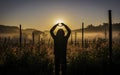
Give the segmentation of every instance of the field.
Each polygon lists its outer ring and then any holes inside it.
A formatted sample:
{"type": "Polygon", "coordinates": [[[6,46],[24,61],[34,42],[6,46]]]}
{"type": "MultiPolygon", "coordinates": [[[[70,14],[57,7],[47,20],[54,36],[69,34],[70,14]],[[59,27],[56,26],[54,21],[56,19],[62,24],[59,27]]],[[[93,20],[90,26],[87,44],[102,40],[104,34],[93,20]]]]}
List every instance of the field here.
{"type": "MultiPolygon", "coordinates": [[[[21,44],[20,46],[19,38],[4,37],[0,37],[0,71],[1,75],[10,75],[8,74],[17,75],[27,74],[34,75],[54,75],[54,63],[53,44],[54,46],[53,41],[47,32],[46,36],[45,34],[41,34],[41,36],[39,37],[35,37],[34,35],[34,38],[39,38],[37,39],[22,39],[21,44]]],[[[76,38],[73,31],[73,35],[69,38],[67,52],[67,75],[108,75],[111,73],[115,73],[113,74],[119,73],[120,61],[120,43],[119,34],[117,37],[117,32],[114,36],[116,35],[116,37],[113,38],[113,41],[112,46],[113,44],[112,53],[112,63],[110,62],[109,57],[109,43],[108,38],[104,39],[104,34],[101,33],[101,36],[103,37],[99,37],[98,34],[90,33],[87,35],[85,35],[83,48],[82,46],[82,42],[80,37],[81,33],[78,33],[76,38]],[[92,34],[92,36],[89,35],[92,34]]]]}

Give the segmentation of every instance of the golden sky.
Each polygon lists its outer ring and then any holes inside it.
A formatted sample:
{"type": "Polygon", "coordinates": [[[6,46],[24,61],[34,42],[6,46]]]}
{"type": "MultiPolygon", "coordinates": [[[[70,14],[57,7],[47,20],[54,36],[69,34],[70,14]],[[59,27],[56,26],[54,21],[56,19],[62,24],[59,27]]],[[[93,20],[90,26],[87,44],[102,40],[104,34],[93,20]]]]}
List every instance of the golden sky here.
{"type": "Polygon", "coordinates": [[[40,0],[1,0],[0,5],[0,11],[1,9],[0,16],[0,24],[6,25],[19,26],[19,24],[22,24],[22,28],[34,28],[40,30],[49,30],[56,22],[56,21],[60,19],[64,21],[64,23],[68,25],[72,29],[76,29],[81,28],[82,21],[83,22],[84,22],[86,26],[90,24],[97,25],[101,24],[105,22],[108,22],[108,11],[110,8],[113,12],[113,22],[120,22],[120,17],[119,12],[120,14],[119,4],[118,0],[78,0],[80,1],[76,0],[40,0]]]}

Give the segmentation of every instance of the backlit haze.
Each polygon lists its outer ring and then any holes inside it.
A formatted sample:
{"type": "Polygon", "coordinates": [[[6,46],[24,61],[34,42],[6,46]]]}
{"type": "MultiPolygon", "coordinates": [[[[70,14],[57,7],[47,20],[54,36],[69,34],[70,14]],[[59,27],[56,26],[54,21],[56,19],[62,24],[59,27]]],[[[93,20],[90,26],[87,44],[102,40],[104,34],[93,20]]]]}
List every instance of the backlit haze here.
{"type": "Polygon", "coordinates": [[[58,20],[60,20],[62,21],[69,26],[70,26],[71,29],[76,29],[81,28],[81,23],[84,22],[86,26],[90,24],[97,25],[101,24],[105,22],[108,22],[108,10],[111,9],[113,13],[113,23],[117,23],[120,22],[120,11],[119,7],[120,1],[118,0],[0,0],[0,24],[4,25],[19,26],[20,23],[22,26],[22,28],[32,28],[44,31],[45,30],[50,30],[51,27],[56,24],[58,20]]]}

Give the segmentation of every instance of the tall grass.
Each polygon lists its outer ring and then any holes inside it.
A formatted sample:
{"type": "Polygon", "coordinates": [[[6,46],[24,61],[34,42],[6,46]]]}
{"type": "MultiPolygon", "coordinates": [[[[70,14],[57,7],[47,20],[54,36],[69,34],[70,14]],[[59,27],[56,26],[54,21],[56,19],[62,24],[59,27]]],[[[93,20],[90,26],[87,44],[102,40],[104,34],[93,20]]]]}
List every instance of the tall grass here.
{"type": "MultiPolygon", "coordinates": [[[[12,74],[19,75],[23,74],[42,75],[54,75],[54,62],[53,45],[53,41],[49,40],[49,44],[46,40],[43,39],[33,45],[32,41],[25,43],[22,42],[22,47],[20,51],[18,40],[20,39],[4,38],[0,38],[0,71],[1,75],[12,74]]],[[[84,42],[84,48],[82,48],[82,43],[80,42],[75,45],[74,46],[74,41],[73,44],[68,44],[67,53],[67,75],[87,75],[91,74],[96,75],[108,75],[110,70],[109,69],[109,51],[108,40],[102,39],[103,38],[100,38],[91,40],[85,39],[84,42]]],[[[120,43],[118,42],[113,41],[113,67],[112,71],[116,73],[118,72],[119,74],[119,71],[117,71],[120,65],[120,43]]]]}

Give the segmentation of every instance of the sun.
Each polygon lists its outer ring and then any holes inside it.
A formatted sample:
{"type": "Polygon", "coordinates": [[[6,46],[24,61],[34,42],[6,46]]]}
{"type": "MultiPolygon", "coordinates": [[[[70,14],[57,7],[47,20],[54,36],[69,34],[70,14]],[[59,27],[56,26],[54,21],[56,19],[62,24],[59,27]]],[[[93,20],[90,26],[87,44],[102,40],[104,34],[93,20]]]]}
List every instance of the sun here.
{"type": "Polygon", "coordinates": [[[58,23],[63,23],[63,20],[59,19],[56,21],[56,25],[58,23]]]}
{"type": "Polygon", "coordinates": [[[56,20],[56,24],[59,24],[59,28],[62,28],[62,24],[61,23],[65,22],[61,19],[57,19],[59,20],[56,20]]]}

